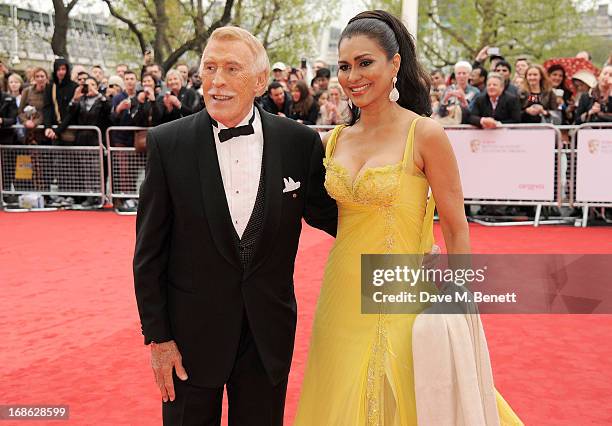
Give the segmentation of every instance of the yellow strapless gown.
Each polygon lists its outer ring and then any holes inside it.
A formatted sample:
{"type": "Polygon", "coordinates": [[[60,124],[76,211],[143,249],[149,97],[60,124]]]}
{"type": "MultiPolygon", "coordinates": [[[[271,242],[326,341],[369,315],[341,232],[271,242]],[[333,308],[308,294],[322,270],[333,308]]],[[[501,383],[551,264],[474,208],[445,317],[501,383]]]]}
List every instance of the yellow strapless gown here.
{"type": "MultiPolygon", "coordinates": [[[[295,426],[336,426],[393,425],[406,426],[417,425],[412,347],[412,325],[417,315],[399,314],[361,314],[360,257],[361,253],[424,253],[430,251],[433,243],[433,221],[434,207],[433,196],[428,199],[429,185],[425,175],[413,164],[413,148],[414,130],[417,119],[411,125],[402,163],[366,169],[351,182],[346,169],[334,160],[333,153],[337,138],[344,125],[334,128],[327,144],[324,162],[326,169],[325,188],[337,202],[339,210],[338,234],[327,263],[313,327],[308,360],[295,421],[295,426]]],[[[520,420],[501,396],[495,392],[501,425],[523,425],[520,420]]]]}

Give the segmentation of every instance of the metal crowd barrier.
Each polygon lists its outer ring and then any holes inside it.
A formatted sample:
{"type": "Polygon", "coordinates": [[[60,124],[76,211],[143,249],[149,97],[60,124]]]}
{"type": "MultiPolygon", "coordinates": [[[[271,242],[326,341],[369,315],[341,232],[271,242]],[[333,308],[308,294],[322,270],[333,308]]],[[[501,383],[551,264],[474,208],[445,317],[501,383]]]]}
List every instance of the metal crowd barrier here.
{"type": "MultiPolygon", "coordinates": [[[[472,216],[468,216],[468,220],[486,226],[517,226],[532,225],[536,227],[542,224],[555,224],[570,223],[574,221],[574,218],[557,217],[542,220],[543,208],[560,207],[563,190],[562,186],[565,179],[565,170],[562,165],[562,157],[564,150],[562,143],[560,130],[551,124],[504,124],[498,129],[550,129],[555,131],[555,149],[554,196],[550,199],[545,201],[530,199],[478,198],[465,198],[463,202],[467,205],[492,206],[528,206],[535,207],[535,215],[534,220],[519,220],[516,216],[506,215],[489,215],[485,214],[472,216]]],[[[454,125],[452,126],[444,126],[445,130],[457,130],[478,131],[480,130],[470,125],[454,125]]],[[[498,130],[491,130],[494,132],[498,130]]]]}
{"type": "MultiPolygon", "coordinates": [[[[97,146],[81,146],[71,143],[60,145],[0,145],[0,197],[4,210],[12,211],[44,210],[62,208],[84,208],[79,203],[53,202],[54,208],[44,207],[37,204],[32,208],[23,209],[19,207],[19,197],[29,193],[35,198],[41,196],[51,201],[64,197],[94,197],[96,201],[87,205],[87,209],[103,207],[105,201],[104,172],[103,164],[104,148],[100,129],[95,126],[69,126],[68,130],[96,132],[97,146]]],[[[13,126],[15,130],[24,126],[13,126]]]]}
{"type": "Polygon", "coordinates": [[[107,157],[109,174],[108,195],[109,200],[115,207],[115,211],[120,214],[136,214],[136,208],[127,209],[123,209],[117,205],[127,200],[132,200],[135,206],[139,196],[139,189],[144,178],[146,163],[146,152],[139,152],[133,147],[114,146],[112,133],[129,132],[133,132],[135,137],[140,132],[145,132],[149,129],[147,127],[127,126],[113,126],[106,129],[107,157]]]}
{"type": "MultiPolygon", "coordinates": [[[[69,126],[73,130],[93,130],[97,132],[98,146],[0,145],[0,197],[15,196],[30,193],[53,196],[89,196],[98,197],[103,201],[95,207],[102,207],[104,196],[116,204],[132,199],[136,205],[139,195],[139,188],[144,178],[146,162],[146,152],[137,152],[134,147],[115,146],[113,133],[124,132],[146,132],[146,127],[109,127],[106,131],[106,147],[102,143],[101,130],[94,126],[69,126]],[[104,167],[103,160],[107,152],[108,186],[104,185],[104,167]]],[[[577,137],[581,129],[594,128],[612,128],[612,124],[589,123],[579,126],[555,126],[544,124],[515,124],[501,126],[507,129],[536,129],[549,128],[555,131],[555,145],[554,198],[545,201],[529,199],[514,200],[499,198],[465,198],[465,205],[507,206],[533,206],[535,210],[535,220],[518,220],[514,217],[480,215],[469,219],[486,226],[506,226],[572,223],[577,226],[587,226],[589,208],[612,207],[612,202],[576,202],[577,137]],[[552,216],[550,209],[555,208],[567,213],[575,207],[583,210],[581,218],[562,216],[552,216]],[[561,131],[569,132],[568,142],[562,142],[561,131]]],[[[469,125],[445,126],[446,130],[479,130],[469,125]]],[[[335,126],[308,126],[323,134],[335,126]]],[[[127,211],[116,208],[118,214],[135,214],[135,209],[127,211]]]]}
{"type": "MultiPolygon", "coordinates": [[[[604,195],[599,199],[576,201],[577,195],[576,191],[578,180],[577,174],[579,157],[578,150],[578,138],[581,130],[594,129],[608,129],[611,135],[607,140],[601,141],[589,141],[589,155],[608,155],[612,158],[612,127],[612,123],[600,123],[593,122],[589,123],[585,123],[574,128],[572,133],[571,144],[570,169],[571,169],[571,197],[570,202],[572,206],[582,207],[582,227],[587,227],[590,208],[601,208],[597,213],[606,223],[612,223],[612,220],[606,218],[604,208],[607,207],[612,207],[612,197],[609,193],[607,200],[604,195]]],[[[603,180],[601,184],[608,188],[612,188],[612,182],[603,180]]],[[[612,167],[612,162],[607,166],[612,167]]]]}

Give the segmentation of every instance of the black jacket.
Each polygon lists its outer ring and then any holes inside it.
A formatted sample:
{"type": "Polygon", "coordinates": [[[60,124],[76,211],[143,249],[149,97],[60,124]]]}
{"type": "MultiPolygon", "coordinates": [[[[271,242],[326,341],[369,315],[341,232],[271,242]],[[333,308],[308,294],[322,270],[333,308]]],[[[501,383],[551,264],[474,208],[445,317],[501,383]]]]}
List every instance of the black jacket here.
{"type": "Polygon", "coordinates": [[[18,113],[18,109],[15,98],[9,94],[4,92],[0,92],[0,118],[2,118],[2,123],[1,127],[9,127],[16,124],[16,120],[18,113]]]}
{"type": "Polygon", "coordinates": [[[278,107],[270,97],[268,93],[261,99],[261,104],[264,110],[272,114],[276,115],[280,112],[284,114],[285,116],[289,117],[291,109],[292,101],[290,95],[286,92],[284,92],[284,101],[283,108],[279,109],[278,107]]]}
{"type": "Polygon", "coordinates": [[[140,189],[134,268],[135,290],[145,343],[176,340],[191,384],[207,387],[221,387],[227,380],[234,364],[245,312],[255,342],[268,375],[275,384],[287,377],[292,357],[296,320],[296,304],[293,287],[294,262],[303,220],[335,236],[337,221],[337,206],[324,189],[323,149],[318,134],[305,126],[260,110],[264,140],[263,162],[264,178],[264,221],[252,261],[244,270],[241,264],[218,162],[210,117],[206,110],[179,120],[150,129],[147,136],[148,159],[145,179],[140,189]],[[294,192],[284,192],[283,179],[289,177],[302,184],[294,192]]]}
{"type": "Polygon", "coordinates": [[[47,86],[45,90],[45,104],[43,113],[44,117],[44,124],[45,128],[49,128],[53,125],[58,125],[52,97],[52,89],[55,84],[56,88],[56,93],[60,116],[62,123],[55,132],[60,135],[64,129],[71,124],[71,117],[69,113],[69,104],[73,97],[78,84],[70,79],[71,73],[71,68],[69,63],[63,58],[57,58],[54,63],[54,68],[51,82],[47,86]],[[61,80],[57,77],[57,70],[62,65],[66,65],[67,69],[65,77],[61,80]]]}
{"type": "Polygon", "coordinates": [[[520,123],[521,117],[521,105],[518,98],[510,95],[504,91],[500,96],[494,112],[488,95],[486,92],[483,93],[476,98],[471,106],[470,110],[469,123],[476,126],[481,127],[480,120],[483,117],[492,117],[498,121],[506,124],[511,123],[520,123]]]}
{"type": "Polygon", "coordinates": [[[582,124],[588,122],[612,122],[612,96],[609,96],[606,101],[602,101],[599,95],[599,88],[597,87],[592,90],[591,94],[585,93],[580,97],[578,106],[576,110],[576,124],[582,124]],[[600,104],[601,112],[595,115],[589,115],[589,112],[597,100],[600,104]]]}
{"type": "MultiPolygon", "coordinates": [[[[87,110],[85,96],[82,97],[79,102],[70,103],[70,113],[73,118],[73,124],[82,125],[96,126],[100,128],[102,135],[104,135],[106,128],[110,125],[109,118],[111,108],[110,103],[106,97],[99,94],[91,107],[87,110]]],[[[93,146],[98,146],[98,133],[92,130],[79,130],[77,134],[76,145],[93,146]]]]}
{"type": "Polygon", "coordinates": [[[302,123],[306,125],[315,125],[317,120],[319,109],[318,101],[314,100],[308,112],[304,114],[305,113],[299,113],[294,110],[294,108],[291,108],[291,111],[288,117],[294,120],[302,120],[302,123]]]}
{"type": "Polygon", "coordinates": [[[18,113],[18,109],[15,98],[7,93],[0,91],[0,118],[2,118],[2,123],[0,127],[5,129],[0,130],[0,144],[11,144],[15,142],[16,136],[14,130],[7,128],[15,124],[18,113]]]}
{"type": "Polygon", "coordinates": [[[161,123],[165,123],[173,121],[180,118],[185,117],[194,113],[197,112],[200,107],[200,100],[198,94],[193,90],[182,86],[177,97],[181,103],[181,109],[174,108],[169,113],[163,103],[163,95],[159,95],[157,99],[158,107],[162,114],[158,122],[161,123]]]}

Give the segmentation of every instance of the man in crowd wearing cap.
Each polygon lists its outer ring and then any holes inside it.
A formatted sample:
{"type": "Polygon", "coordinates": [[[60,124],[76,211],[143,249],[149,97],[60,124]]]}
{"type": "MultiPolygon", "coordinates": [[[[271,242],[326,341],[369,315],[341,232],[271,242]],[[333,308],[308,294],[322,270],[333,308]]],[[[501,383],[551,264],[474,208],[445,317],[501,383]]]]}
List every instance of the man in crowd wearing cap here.
{"type": "Polygon", "coordinates": [[[124,91],[124,82],[121,77],[117,75],[112,75],[108,80],[108,84],[106,93],[106,97],[110,100],[112,106],[113,98],[124,91]]]}
{"type": "Polygon", "coordinates": [[[287,83],[286,65],[282,62],[277,62],[273,64],[272,69],[272,79],[273,81],[277,81],[282,84],[283,84],[285,88],[287,83]]]}

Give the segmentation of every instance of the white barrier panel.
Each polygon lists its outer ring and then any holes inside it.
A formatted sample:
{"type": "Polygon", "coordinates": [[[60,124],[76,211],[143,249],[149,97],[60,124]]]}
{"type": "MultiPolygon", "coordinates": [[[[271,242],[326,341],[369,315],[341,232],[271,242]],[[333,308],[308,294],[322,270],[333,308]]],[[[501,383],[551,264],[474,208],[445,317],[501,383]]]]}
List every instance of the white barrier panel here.
{"type": "Polygon", "coordinates": [[[612,129],[607,129],[580,129],[577,133],[577,146],[576,150],[577,154],[576,175],[576,202],[601,202],[612,203],[612,129]]]}
{"type": "Polygon", "coordinates": [[[447,129],[446,132],[452,144],[459,166],[464,197],[468,199],[547,201],[555,201],[555,190],[554,186],[556,134],[553,128],[532,129],[521,129],[503,128],[494,130],[466,129],[447,129]]]}

